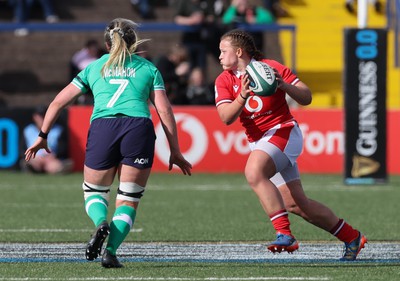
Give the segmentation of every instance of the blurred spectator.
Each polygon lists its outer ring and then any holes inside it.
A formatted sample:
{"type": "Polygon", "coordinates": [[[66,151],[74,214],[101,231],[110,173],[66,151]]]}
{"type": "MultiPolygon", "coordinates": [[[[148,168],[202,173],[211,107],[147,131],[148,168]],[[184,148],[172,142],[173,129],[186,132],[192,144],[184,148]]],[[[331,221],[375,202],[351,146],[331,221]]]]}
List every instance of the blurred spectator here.
{"type": "Polygon", "coordinates": [[[219,18],[223,10],[223,1],[199,0],[177,0],[176,3],[174,21],[177,24],[197,28],[192,31],[183,31],[182,34],[181,43],[187,48],[188,52],[191,69],[198,67],[205,71],[207,67],[207,55],[209,51],[218,62],[219,51],[217,47],[218,45],[220,35],[222,35],[218,27],[219,18]]]}
{"type": "Polygon", "coordinates": [[[208,85],[205,79],[203,71],[199,68],[194,68],[190,74],[189,81],[186,93],[187,101],[188,99],[188,104],[193,105],[209,105],[214,104],[214,95],[211,90],[212,86],[208,85]]]}
{"type": "MultiPolygon", "coordinates": [[[[14,10],[14,21],[17,23],[25,23],[28,21],[31,9],[36,0],[9,0],[9,4],[14,10]]],[[[58,22],[59,18],[55,13],[53,7],[52,0],[38,0],[42,8],[44,17],[47,23],[53,23],[58,22]]],[[[29,33],[27,28],[19,28],[15,30],[15,36],[25,36],[29,33]]]]}
{"type": "MultiPolygon", "coordinates": [[[[223,24],[231,25],[232,28],[234,28],[239,24],[267,24],[274,23],[275,19],[271,12],[265,8],[261,6],[256,6],[252,4],[251,0],[232,0],[230,5],[223,15],[222,20],[223,24]]],[[[249,32],[253,37],[255,41],[257,48],[262,51],[263,49],[263,32],[249,32]]]]}
{"type": "Polygon", "coordinates": [[[136,54],[152,62],[153,60],[153,59],[148,50],[147,45],[148,42],[145,42],[136,47],[135,55],[136,54]]]}
{"type": "MultiPolygon", "coordinates": [[[[25,171],[36,173],[45,173],[49,174],[66,173],[71,172],[73,167],[73,161],[67,158],[67,143],[66,132],[61,124],[55,124],[49,133],[47,140],[51,153],[47,153],[44,149],[38,151],[35,159],[31,159],[31,161],[27,162],[23,159],[20,161],[21,169],[25,171]]],[[[23,132],[25,147],[25,149],[33,145],[37,138],[44,119],[47,108],[41,105],[40,107],[36,108],[32,116],[33,123],[30,124],[24,128],[23,132]]]]}
{"type": "Polygon", "coordinates": [[[273,14],[275,18],[284,17],[288,17],[289,15],[288,11],[282,6],[281,1],[282,0],[263,0],[264,4],[264,7],[268,10],[273,14]]]}
{"type": "Polygon", "coordinates": [[[176,46],[172,46],[167,54],[160,57],[156,60],[155,64],[159,70],[163,77],[167,94],[171,103],[174,104],[187,104],[187,101],[185,93],[187,85],[187,82],[190,71],[190,64],[188,60],[188,54],[187,50],[184,46],[178,45],[176,46]]]}
{"type": "Polygon", "coordinates": [[[205,40],[206,48],[208,53],[212,55],[216,62],[219,64],[220,60],[219,59],[220,52],[219,47],[220,37],[226,32],[225,28],[222,24],[222,16],[228,6],[229,6],[230,0],[218,0],[214,1],[210,0],[204,0],[199,2],[205,13],[205,20],[202,26],[202,33],[205,40]]]}
{"type": "Polygon", "coordinates": [[[186,31],[182,32],[181,43],[187,48],[188,52],[189,60],[191,68],[198,67],[204,70],[206,69],[207,59],[207,50],[205,42],[206,34],[202,32],[202,25],[205,24],[205,11],[202,9],[200,0],[178,0],[176,4],[176,13],[174,17],[174,20],[176,24],[194,27],[198,27],[200,28],[193,31],[186,31]]]}
{"type": "Polygon", "coordinates": [[[5,99],[5,98],[0,95],[0,107],[7,107],[7,103],[5,99]]]}
{"type": "MultiPolygon", "coordinates": [[[[354,14],[358,13],[357,12],[357,8],[356,6],[357,4],[357,0],[346,0],[345,2],[345,6],[348,12],[354,14]]],[[[368,0],[369,3],[373,5],[376,12],[379,13],[383,13],[383,6],[380,0],[368,0]]]]}
{"type": "MultiPolygon", "coordinates": [[[[89,64],[94,61],[98,59],[105,52],[100,46],[98,42],[94,39],[89,39],[85,44],[84,48],[76,52],[72,57],[70,63],[70,80],[72,81],[73,78],[89,64]]],[[[89,93],[79,97],[77,101],[78,104],[93,104],[93,96],[89,93]]]]}
{"type": "Polygon", "coordinates": [[[156,17],[149,2],[149,0],[130,0],[132,6],[137,13],[139,13],[143,20],[144,19],[155,19],[156,17]]]}
{"type": "Polygon", "coordinates": [[[97,40],[93,39],[89,39],[85,44],[83,48],[78,51],[74,53],[71,59],[71,67],[70,78],[71,80],[82,70],[89,64],[99,58],[104,52],[101,48],[97,40]]]}

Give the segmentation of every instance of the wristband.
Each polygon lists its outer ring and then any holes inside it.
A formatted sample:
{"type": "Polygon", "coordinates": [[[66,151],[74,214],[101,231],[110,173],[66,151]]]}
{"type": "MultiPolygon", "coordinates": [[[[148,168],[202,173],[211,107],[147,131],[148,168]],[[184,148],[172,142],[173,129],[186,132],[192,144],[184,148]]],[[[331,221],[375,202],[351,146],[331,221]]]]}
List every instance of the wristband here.
{"type": "Polygon", "coordinates": [[[48,133],[44,133],[43,131],[40,131],[38,136],[44,139],[47,139],[48,135],[48,133]]]}
{"type": "Polygon", "coordinates": [[[247,100],[247,98],[242,96],[241,92],[240,94],[239,94],[242,99],[247,100]]]}

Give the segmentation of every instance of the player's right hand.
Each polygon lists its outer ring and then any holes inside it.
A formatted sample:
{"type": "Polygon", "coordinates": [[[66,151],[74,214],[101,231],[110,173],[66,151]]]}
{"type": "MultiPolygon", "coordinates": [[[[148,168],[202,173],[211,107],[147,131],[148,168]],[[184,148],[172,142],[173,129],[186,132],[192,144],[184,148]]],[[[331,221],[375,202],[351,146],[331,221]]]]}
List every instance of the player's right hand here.
{"type": "Polygon", "coordinates": [[[38,137],[34,144],[25,151],[25,160],[28,161],[36,157],[36,153],[41,149],[45,149],[47,151],[45,152],[51,153],[50,149],[49,149],[47,140],[40,137],[38,137]]]}

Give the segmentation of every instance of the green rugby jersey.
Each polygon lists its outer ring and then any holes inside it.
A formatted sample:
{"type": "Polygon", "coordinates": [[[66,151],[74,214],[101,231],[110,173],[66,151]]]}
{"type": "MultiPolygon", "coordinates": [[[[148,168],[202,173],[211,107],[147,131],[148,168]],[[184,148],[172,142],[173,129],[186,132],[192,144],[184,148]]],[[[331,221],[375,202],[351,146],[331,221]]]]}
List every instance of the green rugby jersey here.
{"type": "Polygon", "coordinates": [[[152,91],[165,89],[163,80],[161,75],[157,68],[149,61],[137,55],[132,55],[126,58],[124,67],[123,69],[113,68],[106,69],[103,76],[101,72],[103,66],[109,58],[109,54],[107,54],[90,64],[73,79],[72,83],[80,89],[85,94],[90,88],[94,96],[94,107],[90,122],[97,118],[117,117],[122,115],[134,117],[144,117],[151,118],[148,102],[149,96],[152,91]]]}

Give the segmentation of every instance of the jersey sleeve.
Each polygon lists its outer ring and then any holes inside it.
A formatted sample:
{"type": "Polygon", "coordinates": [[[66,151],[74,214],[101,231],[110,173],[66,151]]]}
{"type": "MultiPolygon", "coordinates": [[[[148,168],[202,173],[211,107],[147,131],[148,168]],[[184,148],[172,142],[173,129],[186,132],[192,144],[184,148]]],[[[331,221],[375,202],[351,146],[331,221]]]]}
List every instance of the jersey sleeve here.
{"type": "Polygon", "coordinates": [[[294,85],[295,84],[299,81],[299,79],[296,74],[292,72],[292,70],[288,67],[276,61],[272,60],[262,60],[274,68],[279,72],[283,79],[286,83],[294,85]]]}
{"type": "Polygon", "coordinates": [[[153,85],[153,89],[151,90],[165,90],[165,87],[163,78],[159,70],[157,69],[155,69],[155,75],[153,85]]]}
{"type": "Polygon", "coordinates": [[[232,90],[229,90],[229,82],[226,76],[222,74],[216,78],[215,85],[215,100],[216,106],[217,106],[223,103],[231,103],[235,98],[233,94],[232,90]]]}
{"type": "Polygon", "coordinates": [[[72,84],[76,86],[78,88],[84,93],[86,93],[91,90],[90,89],[90,88],[87,77],[88,77],[87,73],[88,75],[87,69],[90,67],[87,67],[80,72],[79,72],[77,76],[72,80],[72,84]]]}

